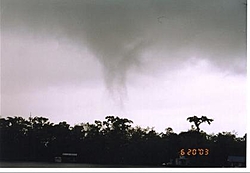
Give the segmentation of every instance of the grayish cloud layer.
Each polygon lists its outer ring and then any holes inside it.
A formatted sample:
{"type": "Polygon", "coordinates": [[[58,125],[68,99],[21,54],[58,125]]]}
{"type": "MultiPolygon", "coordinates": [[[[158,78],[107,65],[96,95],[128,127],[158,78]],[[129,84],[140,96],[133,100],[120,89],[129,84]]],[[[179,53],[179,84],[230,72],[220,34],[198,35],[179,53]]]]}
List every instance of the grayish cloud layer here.
{"type": "MultiPolygon", "coordinates": [[[[195,107],[198,113],[213,114],[220,117],[228,107],[232,108],[226,115],[233,117],[233,114],[245,117],[245,104],[246,50],[246,9],[245,0],[110,0],[0,0],[1,22],[1,75],[2,86],[1,99],[5,114],[16,114],[34,110],[44,115],[48,114],[56,116],[72,114],[76,120],[79,114],[98,115],[102,116],[108,114],[115,113],[127,103],[125,111],[134,119],[145,123],[157,121],[150,116],[156,114],[163,119],[157,122],[161,123],[168,118],[165,113],[176,115],[177,122],[187,115],[195,113],[195,107]],[[121,105],[116,108],[100,95],[106,90],[116,104],[121,105]],[[126,97],[128,101],[123,102],[126,97]],[[219,99],[220,104],[216,104],[219,99]]],[[[222,121],[230,123],[225,117],[216,119],[218,129],[222,121]]]]}
{"type": "MultiPolygon", "coordinates": [[[[118,95],[126,95],[126,79],[128,71],[135,66],[146,73],[153,69],[158,69],[160,72],[167,69],[180,68],[182,63],[192,58],[205,59],[220,69],[236,73],[246,73],[246,10],[245,1],[223,0],[198,1],[194,0],[184,1],[176,0],[160,1],[133,1],[129,0],[123,1],[87,1],[73,0],[69,1],[65,0],[24,0],[20,1],[10,0],[1,0],[2,22],[2,35],[13,33],[31,36],[32,40],[41,39],[54,38],[59,44],[66,41],[75,45],[80,49],[88,48],[94,55],[102,66],[105,84],[110,92],[118,92],[118,95]]],[[[12,68],[18,69],[18,66],[12,66],[12,68]]],[[[33,68],[40,68],[34,65],[33,68]]]]}

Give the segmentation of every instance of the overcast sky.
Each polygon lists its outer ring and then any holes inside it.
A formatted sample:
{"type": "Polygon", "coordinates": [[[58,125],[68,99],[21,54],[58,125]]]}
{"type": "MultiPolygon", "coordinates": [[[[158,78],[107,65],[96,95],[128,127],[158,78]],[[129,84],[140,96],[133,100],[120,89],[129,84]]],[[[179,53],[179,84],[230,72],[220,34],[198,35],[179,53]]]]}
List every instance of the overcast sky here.
{"type": "Polygon", "coordinates": [[[192,125],[185,119],[190,116],[206,116],[215,120],[211,125],[202,124],[201,129],[209,133],[235,130],[242,137],[246,131],[246,59],[246,1],[242,0],[135,0],[7,0],[1,0],[1,117],[18,115],[29,118],[30,112],[35,116],[41,116],[48,117],[54,124],[64,120],[72,125],[83,122],[88,122],[92,123],[96,120],[104,120],[105,116],[110,115],[129,118],[134,121],[134,125],[154,127],[157,132],[164,132],[165,128],[172,127],[175,132],[187,131],[192,125]]]}

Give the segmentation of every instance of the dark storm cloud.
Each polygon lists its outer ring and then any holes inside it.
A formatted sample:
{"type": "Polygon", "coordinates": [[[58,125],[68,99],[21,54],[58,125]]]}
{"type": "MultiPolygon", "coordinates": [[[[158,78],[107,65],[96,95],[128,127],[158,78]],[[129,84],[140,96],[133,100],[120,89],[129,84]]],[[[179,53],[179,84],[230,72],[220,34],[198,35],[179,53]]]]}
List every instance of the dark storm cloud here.
{"type": "Polygon", "coordinates": [[[79,48],[86,47],[94,54],[102,66],[104,75],[105,83],[110,92],[118,92],[118,96],[126,93],[126,80],[127,74],[131,68],[136,67],[146,71],[156,67],[161,71],[180,67],[180,63],[185,63],[189,58],[205,59],[219,69],[238,74],[244,74],[246,71],[246,10],[245,1],[225,0],[215,0],[203,1],[189,0],[185,1],[181,0],[164,0],[152,1],[146,0],[140,1],[128,0],[124,1],[118,0],[93,1],[71,0],[1,0],[1,21],[2,34],[30,35],[33,40],[52,38],[60,42],[66,42],[79,48]],[[149,60],[145,61],[146,56],[149,60]]]}

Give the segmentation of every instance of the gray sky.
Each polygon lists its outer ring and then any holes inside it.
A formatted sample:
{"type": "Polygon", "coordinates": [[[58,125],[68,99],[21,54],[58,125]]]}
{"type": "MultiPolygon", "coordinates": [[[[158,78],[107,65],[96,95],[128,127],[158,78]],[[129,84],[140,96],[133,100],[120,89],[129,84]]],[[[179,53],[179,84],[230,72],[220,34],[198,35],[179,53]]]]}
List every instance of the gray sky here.
{"type": "Polygon", "coordinates": [[[201,125],[201,129],[210,133],[235,130],[241,136],[246,132],[246,7],[244,0],[209,0],[205,1],[191,0],[106,0],[102,1],[90,0],[1,0],[1,116],[21,115],[27,118],[31,111],[33,116],[37,115],[47,117],[54,123],[65,120],[72,125],[83,122],[93,122],[98,119],[103,120],[106,115],[115,115],[133,120],[135,125],[154,127],[159,133],[169,126],[176,132],[189,130],[191,124],[186,121],[187,117],[195,115],[200,116],[204,115],[215,120],[211,125],[201,125]]]}

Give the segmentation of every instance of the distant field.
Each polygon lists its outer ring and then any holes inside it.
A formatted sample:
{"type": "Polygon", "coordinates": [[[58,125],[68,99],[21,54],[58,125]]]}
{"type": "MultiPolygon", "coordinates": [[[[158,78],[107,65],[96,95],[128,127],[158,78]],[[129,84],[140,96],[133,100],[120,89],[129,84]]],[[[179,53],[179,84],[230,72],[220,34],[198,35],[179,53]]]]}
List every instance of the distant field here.
{"type": "Polygon", "coordinates": [[[165,166],[157,165],[159,166],[145,165],[114,165],[96,164],[78,163],[64,163],[46,162],[23,162],[13,161],[15,162],[0,161],[0,168],[167,168],[165,169],[172,168],[222,168],[222,166],[179,166],[175,165],[169,166],[165,166]]]}
{"type": "Polygon", "coordinates": [[[0,162],[0,167],[3,168],[126,168],[141,167],[139,168],[148,167],[146,166],[141,166],[119,165],[103,165],[93,164],[75,163],[59,163],[47,162],[49,163],[43,162],[0,162]]]}

